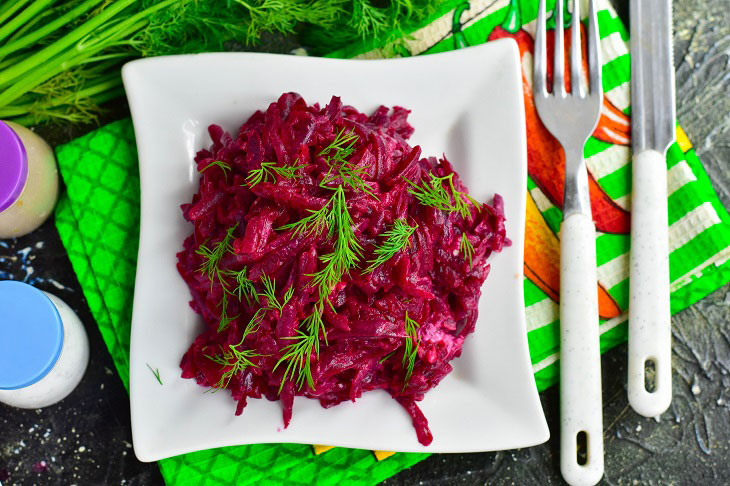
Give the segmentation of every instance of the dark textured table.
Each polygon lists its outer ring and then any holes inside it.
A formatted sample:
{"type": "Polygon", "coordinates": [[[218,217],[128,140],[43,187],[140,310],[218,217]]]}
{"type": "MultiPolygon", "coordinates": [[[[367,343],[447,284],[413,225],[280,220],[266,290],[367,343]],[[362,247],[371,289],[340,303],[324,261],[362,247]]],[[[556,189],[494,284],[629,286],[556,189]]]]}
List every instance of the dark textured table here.
{"type": "MultiPolygon", "coordinates": [[[[164,484],[156,464],[138,463],[132,451],[128,397],[117,376],[52,222],[47,222],[39,231],[18,240],[0,241],[0,279],[25,280],[66,300],[77,312],[86,325],[91,344],[90,366],[78,389],[60,404],[40,410],[19,410],[0,405],[0,483],[6,485],[94,485],[101,484],[154,486],[164,484]]],[[[673,318],[673,362],[674,398],[671,408],[658,420],[642,418],[629,408],[626,396],[626,345],[621,346],[603,356],[603,374],[606,469],[603,484],[677,484],[722,485],[730,483],[730,285],[726,286],[673,318]]],[[[677,110],[680,121],[695,146],[725,207],[730,207],[730,49],[730,3],[726,0],[675,0],[675,62],[677,73],[677,110]]],[[[553,436],[547,444],[522,450],[475,454],[435,455],[383,483],[390,486],[417,484],[449,485],[466,484],[561,484],[558,461],[558,388],[554,387],[540,395],[553,436]]],[[[54,145],[81,135],[94,127],[47,127],[38,131],[54,145]]],[[[263,50],[286,51],[291,46],[273,38],[264,45],[263,50]]],[[[105,122],[126,115],[126,107],[116,105],[105,122]]],[[[627,20],[627,1],[614,1],[621,15],[627,20]]]]}

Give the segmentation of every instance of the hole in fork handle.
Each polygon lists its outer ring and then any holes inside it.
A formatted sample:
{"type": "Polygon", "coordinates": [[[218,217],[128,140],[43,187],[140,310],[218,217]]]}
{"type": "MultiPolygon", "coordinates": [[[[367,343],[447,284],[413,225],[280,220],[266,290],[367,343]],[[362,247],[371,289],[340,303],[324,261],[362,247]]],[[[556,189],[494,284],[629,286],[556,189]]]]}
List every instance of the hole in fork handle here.
{"type": "Polygon", "coordinates": [[[589,444],[588,435],[586,431],[579,431],[576,436],[576,460],[577,464],[581,466],[585,466],[588,461],[589,449],[589,444]]]}
{"type": "Polygon", "coordinates": [[[653,358],[647,358],[644,363],[644,384],[645,390],[649,393],[653,393],[657,390],[656,375],[656,360],[653,358]]]}

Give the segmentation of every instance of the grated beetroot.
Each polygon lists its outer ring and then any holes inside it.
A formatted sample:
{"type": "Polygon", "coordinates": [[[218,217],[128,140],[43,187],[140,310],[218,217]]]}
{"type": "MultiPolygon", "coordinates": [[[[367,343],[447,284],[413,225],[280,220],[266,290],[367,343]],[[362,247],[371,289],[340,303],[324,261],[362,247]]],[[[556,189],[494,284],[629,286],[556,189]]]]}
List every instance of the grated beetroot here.
{"type": "MultiPolygon", "coordinates": [[[[410,192],[406,178],[417,183],[431,171],[439,178],[455,172],[447,159],[421,158],[421,149],[406,142],[415,129],[407,122],[408,109],[380,107],[369,117],[334,97],[326,107],[308,106],[298,94],[285,93],[264,112],[256,111],[234,137],[215,125],[209,126],[212,148],[199,151],[195,159],[201,172],[199,189],[190,203],[182,206],[184,217],[195,227],[178,254],[178,269],[193,295],[190,305],[207,324],[181,360],[182,376],[207,387],[216,386],[231,367],[213,361],[210,357],[242,339],[245,326],[259,306],[228,297],[226,315],[236,317],[219,333],[224,288],[199,269],[205,260],[196,252],[202,245],[221,241],[233,226],[231,249],[220,259],[220,269],[237,271],[245,267],[258,292],[263,273],[276,281],[277,296],[282,299],[286,288],[294,287],[294,294],[281,311],[266,311],[257,332],[246,337],[243,346],[256,352],[253,364],[234,374],[226,384],[237,404],[236,415],[240,414],[250,397],[282,401],[284,426],[290,423],[294,395],[317,399],[325,409],[375,389],[385,389],[410,414],[419,442],[427,446],[433,440],[427,420],[416,403],[451,371],[450,361],[460,355],[465,337],[474,331],[481,287],[489,272],[488,257],[510,243],[505,236],[503,201],[499,195],[479,210],[471,206],[471,219],[420,204],[410,192]],[[332,192],[318,186],[330,167],[319,154],[343,128],[358,135],[349,163],[367,170],[363,177],[378,198],[347,188],[346,199],[356,235],[364,249],[360,264],[335,285],[329,296],[335,310],[326,305],[323,312],[327,341],[321,336],[320,355],[312,354],[313,389],[283,380],[284,366],[273,369],[304,318],[311,313],[318,297],[310,277],[323,266],[318,257],[333,250],[326,233],[296,236],[279,228],[323,207],[332,192]],[[370,273],[362,273],[383,235],[399,217],[418,225],[407,247],[370,273]],[[245,177],[267,160],[281,165],[303,165],[298,179],[280,177],[248,187],[245,177]],[[417,359],[408,384],[402,357],[407,336],[404,326],[405,311],[419,324],[417,359]],[[463,232],[475,248],[471,267],[459,248],[463,232]],[[224,162],[231,170],[209,165],[214,161],[224,162]]],[[[466,191],[457,174],[452,177],[457,190],[466,191]]]]}

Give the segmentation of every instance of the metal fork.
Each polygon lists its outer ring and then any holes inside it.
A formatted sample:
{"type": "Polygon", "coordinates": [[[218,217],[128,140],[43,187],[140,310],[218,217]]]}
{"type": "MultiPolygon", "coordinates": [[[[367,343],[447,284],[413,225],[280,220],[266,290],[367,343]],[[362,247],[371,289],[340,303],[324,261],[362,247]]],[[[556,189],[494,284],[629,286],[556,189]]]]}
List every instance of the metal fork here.
{"type": "Polygon", "coordinates": [[[595,225],[592,218],[587,172],[583,154],[585,142],[597,125],[602,104],[601,71],[598,29],[594,0],[589,5],[588,43],[589,87],[583,87],[582,51],[581,47],[579,0],[573,2],[570,54],[570,92],[565,92],[564,61],[563,0],[558,0],[555,7],[555,33],[552,93],[547,92],[546,27],[545,0],[540,0],[535,46],[533,93],[538,113],[543,123],[562,145],[565,155],[565,182],[563,216],[560,234],[561,245],[560,296],[561,350],[560,357],[561,473],[570,485],[594,485],[603,475],[603,432],[595,241],[595,225]]]}

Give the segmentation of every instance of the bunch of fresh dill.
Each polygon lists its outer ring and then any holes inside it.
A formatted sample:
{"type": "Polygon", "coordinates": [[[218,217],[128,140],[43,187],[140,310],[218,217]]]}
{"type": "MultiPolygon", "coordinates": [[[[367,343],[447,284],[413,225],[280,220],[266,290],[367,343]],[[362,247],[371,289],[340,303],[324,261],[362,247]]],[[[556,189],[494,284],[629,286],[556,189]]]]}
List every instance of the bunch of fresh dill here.
{"type": "Polygon", "coordinates": [[[137,57],[227,50],[240,46],[255,46],[266,32],[296,37],[315,54],[325,53],[359,39],[367,40],[389,35],[432,14],[441,2],[432,0],[1,0],[0,5],[0,119],[10,119],[27,125],[53,121],[94,122],[100,110],[99,105],[122,95],[120,64],[137,57]]]}

